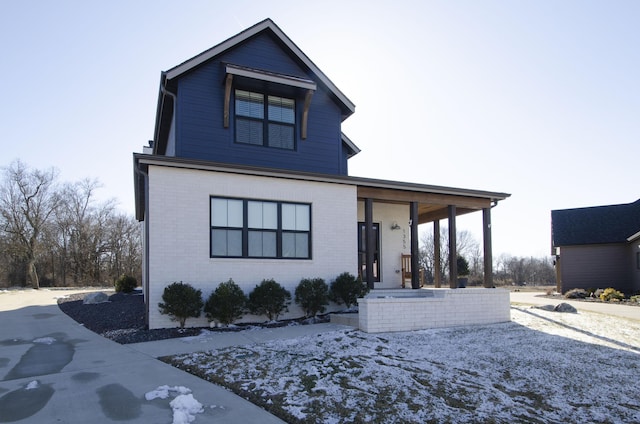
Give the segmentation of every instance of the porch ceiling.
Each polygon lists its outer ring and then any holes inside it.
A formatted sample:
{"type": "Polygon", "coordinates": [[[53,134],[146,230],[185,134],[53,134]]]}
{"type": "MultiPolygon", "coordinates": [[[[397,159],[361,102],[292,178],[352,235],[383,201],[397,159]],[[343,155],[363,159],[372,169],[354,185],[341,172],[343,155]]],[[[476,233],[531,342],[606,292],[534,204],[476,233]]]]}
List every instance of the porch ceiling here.
{"type": "Polygon", "coordinates": [[[419,224],[427,223],[442,219],[448,218],[448,206],[452,205],[456,206],[456,215],[458,216],[491,207],[493,201],[503,199],[494,199],[490,197],[479,197],[468,195],[427,192],[420,191],[402,190],[374,187],[358,186],[358,199],[363,200],[370,197],[374,202],[378,202],[400,204],[408,204],[412,202],[418,202],[418,208],[419,224]]]}

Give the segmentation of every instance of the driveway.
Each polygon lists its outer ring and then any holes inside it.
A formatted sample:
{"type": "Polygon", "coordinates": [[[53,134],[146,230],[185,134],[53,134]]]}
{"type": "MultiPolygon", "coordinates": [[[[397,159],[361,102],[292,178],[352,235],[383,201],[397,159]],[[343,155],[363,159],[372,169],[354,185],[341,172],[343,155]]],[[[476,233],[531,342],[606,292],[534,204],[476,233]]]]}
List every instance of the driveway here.
{"type": "Polygon", "coordinates": [[[188,422],[189,416],[195,417],[194,423],[283,423],[279,419],[228,391],[163,363],[146,354],[125,345],[119,345],[84,328],[59,310],[56,299],[60,296],[88,290],[30,290],[0,291],[0,399],[0,422],[37,423],[85,423],[101,422],[158,423],[188,422]],[[203,405],[201,412],[188,411],[197,405],[196,401],[203,405]],[[158,396],[169,395],[163,399],[158,396]]]}

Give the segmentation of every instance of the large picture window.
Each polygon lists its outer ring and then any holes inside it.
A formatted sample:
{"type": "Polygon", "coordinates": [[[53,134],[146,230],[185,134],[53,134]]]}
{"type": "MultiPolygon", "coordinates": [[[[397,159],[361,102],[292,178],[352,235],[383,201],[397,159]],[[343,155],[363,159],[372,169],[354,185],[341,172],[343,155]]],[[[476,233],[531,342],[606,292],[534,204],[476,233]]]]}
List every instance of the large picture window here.
{"type": "Polygon", "coordinates": [[[235,90],[235,141],[238,143],[258,145],[291,150],[295,149],[295,101],[291,99],[242,90],[235,90]]]}
{"type": "Polygon", "coordinates": [[[309,204],[213,197],[211,197],[211,257],[290,258],[307,259],[311,258],[311,208],[309,204]]]}

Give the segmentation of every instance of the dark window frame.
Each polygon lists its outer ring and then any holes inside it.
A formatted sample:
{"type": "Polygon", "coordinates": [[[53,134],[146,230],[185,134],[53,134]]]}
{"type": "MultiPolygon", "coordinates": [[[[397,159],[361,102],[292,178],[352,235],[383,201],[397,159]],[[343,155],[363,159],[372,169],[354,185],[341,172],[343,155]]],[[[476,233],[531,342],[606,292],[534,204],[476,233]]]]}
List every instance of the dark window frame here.
{"type": "MultiPolygon", "coordinates": [[[[366,281],[366,244],[364,239],[365,237],[365,222],[358,222],[358,229],[357,233],[358,241],[358,274],[362,281],[366,281]]],[[[381,244],[380,223],[372,223],[373,228],[376,239],[376,247],[374,253],[374,262],[373,266],[374,282],[381,282],[381,255],[380,248],[381,244]]]]}
{"type": "MultiPolygon", "coordinates": [[[[298,119],[296,98],[282,95],[276,92],[267,91],[259,91],[249,88],[235,87],[233,91],[234,133],[234,143],[238,144],[262,147],[288,151],[297,151],[297,127],[298,119]],[[262,118],[239,114],[237,107],[237,103],[238,91],[246,92],[255,95],[260,95],[262,98],[262,118]],[[269,113],[269,98],[271,97],[286,100],[293,102],[293,123],[283,121],[272,118],[269,113]],[[243,121],[260,123],[262,127],[261,135],[262,137],[261,144],[242,141],[238,140],[239,133],[238,128],[238,120],[243,121]],[[292,133],[292,144],[291,148],[272,145],[272,140],[269,138],[271,125],[290,128],[292,133]]],[[[273,144],[276,144],[274,139],[273,144]]]]}
{"type": "Polygon", "coordinates": [[[258,199],[240,198],[224,196],[210,196],[209,206],[209,218],[210,222],[209,239],[209,252],[210,258],[270,259],[310,260],[313,259],[312,252],[312,205],[311,203],[258,199]],[[214,225],[213,220],[213,199],[242,201],[242,227],[234,226],[226,226],[214,225]],[[276,204],[277,222],[276,229],[269,228],[249,227],[249,203],[254,202],[276,204]],[[241,255],[214,254],[214,231],[236,232],[241,230],[241,255]],[[284,229],[283,220],[283,205],[304,206],[308,208],[308,230],[292,229],[284,229]],[[270,256],[250,255],[249,237],[249,233],[276,234],[276,254],[270,256]],[[306,235],[307,239],[306,252],[307,256],[285,256],[283,245],[284,235],[295,234],[306,235]]]}

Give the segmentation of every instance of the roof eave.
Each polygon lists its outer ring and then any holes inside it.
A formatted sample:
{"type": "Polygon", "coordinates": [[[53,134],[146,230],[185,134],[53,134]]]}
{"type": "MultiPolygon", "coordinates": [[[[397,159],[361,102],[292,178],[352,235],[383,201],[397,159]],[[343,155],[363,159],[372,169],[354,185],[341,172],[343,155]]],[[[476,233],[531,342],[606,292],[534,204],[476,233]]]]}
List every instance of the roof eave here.
{"type": "Polygon", "coordinates": [[[466,189],[387,180],[337,175],[320,174],[300,171],[294,171],[269,168],[235,165],[200,160],[161,156],[156,156],[137,153],[133,155],[140,164],[176,167],[181,168],[223,172],[290,179],[324,182],[400,190],[482,198],[495,202],[503,200],[511,196],[511,194],[471,189],[466,189]]]}

